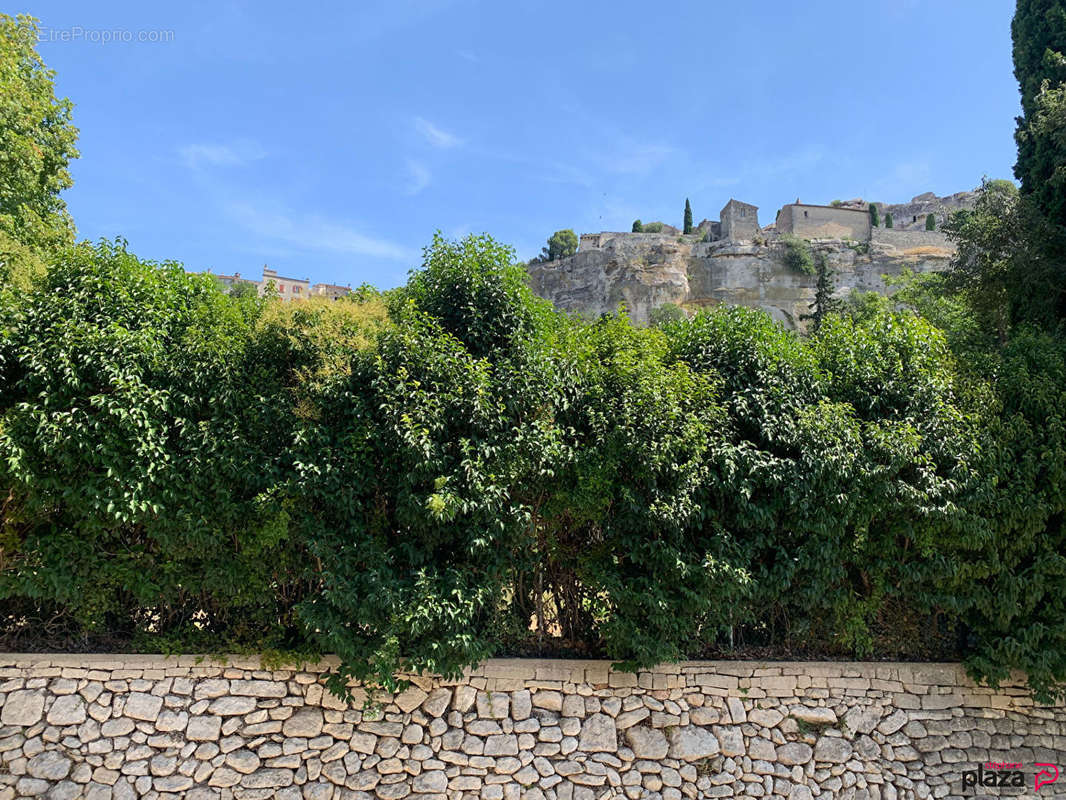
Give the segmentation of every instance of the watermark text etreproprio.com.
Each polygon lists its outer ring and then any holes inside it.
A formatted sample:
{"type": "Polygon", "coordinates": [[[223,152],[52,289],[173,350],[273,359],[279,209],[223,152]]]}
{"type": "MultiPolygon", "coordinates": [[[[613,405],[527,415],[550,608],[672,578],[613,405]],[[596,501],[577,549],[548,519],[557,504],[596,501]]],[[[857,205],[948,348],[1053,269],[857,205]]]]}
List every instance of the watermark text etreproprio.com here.
{"type": "Polygon", "coordinates": [[[174,41],[175,31],[160,29],[156,30],[104,29],[85,28],[80,26],[74,26],[67,28],[56,28],[40,27],[38,34],[38,42],[59,43],[85,42],[96,44],[129,43],[169,43],[174,41]]]}

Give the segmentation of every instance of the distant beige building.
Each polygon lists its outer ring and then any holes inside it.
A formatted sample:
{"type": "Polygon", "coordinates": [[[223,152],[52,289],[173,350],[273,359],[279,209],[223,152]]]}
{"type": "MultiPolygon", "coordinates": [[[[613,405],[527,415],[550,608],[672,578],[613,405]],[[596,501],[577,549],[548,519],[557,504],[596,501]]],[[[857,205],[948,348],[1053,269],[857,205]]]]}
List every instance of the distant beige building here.
{"type": "Polygon", "coordinates": [[[260,285],[260,294],[264,294],[273,286],[281,300],[286,301],[305,299],[310,296],[310,281],[306,279],[298,279],[281,276],[274,270],[264,266],[262,283],[260,285]]]}
{"type": "Polygon", "coordinates": [[[227,289],[231,289],[239,285],[247,285],[255,287],[258,289],[261,285],[259,281],[254,280],[241,277],[240,273],[235,273],[232,275],[214,274],[207,270],[207,273],[216,279],[221,285],[227,289]]]}
{"type": "Polygon", "coordinates": [[[311,296],[317,296],[326,297],[332,300],[337,300],[350,294],[351,290],[350,286],[342,286],[330,284],[316,283],[311,287],[311,296]]]}
{"type": "Polygon", "coordinates": [[[778,212],[776,220],[776,229],[778,233],[789,233],[806,239],[825,238],[853,239],[860,241],[869,241],[871,234],[871,221],[868,209],[859,209],[840,206],[826,206],[797,203],[786,205],[778,212]]]}

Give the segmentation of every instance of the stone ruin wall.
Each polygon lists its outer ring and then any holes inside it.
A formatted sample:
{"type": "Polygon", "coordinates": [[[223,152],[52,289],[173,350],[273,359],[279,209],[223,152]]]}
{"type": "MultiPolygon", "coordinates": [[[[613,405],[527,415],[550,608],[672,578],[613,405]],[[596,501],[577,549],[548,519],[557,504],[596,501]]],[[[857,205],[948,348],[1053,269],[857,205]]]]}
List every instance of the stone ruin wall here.
{"type": "Polygon", "coordinates": [[[921,247],[936,247],[954,252],[954,245],[944,232],[910,229],[906,230],[883,228],[872,228],[870,239],[871,243],[888,245],[898,250],[903,250],[921,247]]]}
{"type": "Polygon", "coordinates": [[[976,686],[954,664],[688,662],[634,674],[612,671],[607,661],[492,660],[457,682],[418,679],[400,695],[375,695],[375,704],[364,708],[365,693],[357,690],[354,702],[341,702],[324,689],[321,671],[335,665],[329,662],[302,669],[269,668],[254,660],[235,658],[224,665],[187,656],[7,655],[0,658],[0,797],[88,798],[355,800],[696,800],[725,797],[832,798],[871,800],[986,796],[961,787],[962,773],[987,762],[1017,762],[1026,772],[1027,790],[995,789],[989,794],[1066,797],[1066,786],[1032,794],[1035,763],[1058,764],[1066,773],[1066,708],[1037,706],[1016,683],[996,691],[976,686]]]}
{"type": "Polygon", "coordinates": [[[802,238],[853,239],[861,242],[869,240],[871,232],[871,221],[868,212],[846,208],[806,205],[788,205],[783,208],[775,221],[778,233],[791,233],[802,238]]]}

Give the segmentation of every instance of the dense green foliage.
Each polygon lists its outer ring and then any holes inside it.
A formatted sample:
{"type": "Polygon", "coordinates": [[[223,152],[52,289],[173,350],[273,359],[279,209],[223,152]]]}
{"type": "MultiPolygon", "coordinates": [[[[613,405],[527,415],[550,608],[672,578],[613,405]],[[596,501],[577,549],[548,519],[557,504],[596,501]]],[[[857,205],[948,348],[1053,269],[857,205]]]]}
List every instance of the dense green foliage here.
{"type": "Polygon", "coordinates": [[[644,228],[643,224],[640,219],[636,219],[632,225],[631,232],[635,233],[639,233],[644,232],[644,228]]]}
{"type": "Polygon", "coordinates": [[[659,327],[667,323],[680,320],[687,319],[688,315],[681,306],[673,303],[665,303],[649,311],[649,324],[654,327],[659,327]]]}
{"type": "Polygon", "coordinates": [[[661,233],[664,228],[664,224],[658,220],[654,222],[648,223],[643,226],[643,232],[650,233],[661,233]]]}
{"type": "Polygon", "coordinates": [[[622,315],[585,323],[562,316],[531,295],[512,252],[484,235],[453,242],[436,236],[406,287],[384,299],[369,290],[339,303],[288,303],[226,294],[208,277],[189,276],[175,266],[140,262],[118,245],[81,246],[65,253],[32,288],[5,294],[0,341],[0,474],[4,497],[0,557],[0,605],[8,641],[49,630],[52,644],[207,649],[236,647],[338,652],[345,676],[389,682],[398,671],[427,669],[451,674],[496,652],[604,654],[634,666],[693,655],[752,653],[967,658],[978,675],[994,678],[1021,667],[1044,698],[1066,677],[1063,522],[1066,510],[1066,345],[1051,335],[1020,331],[1003,346],[967,334],[966,312],[901,292],[951,330],[945,334],[922,316],[873,304],[844,317],[825,306],[809,339],[784,330],[759,311],[726,307],[688,316],[664,310],[651,329],[636,328],[622,315]]]}
{"type": "Polygon", "coordinates": [[[841,304],[835,296],[835,273],[824,255],[819,255],[816,268],[817,279],[815,296],[809,307],[810,313],[801,315],[801,319],[809,321],[811,333],[818,333],[823,322],[829,314],[837,312],[841,304]]]}
{"type": "Polygon", "coordinates": [[[780,236],[779,240],[784,249],[783,260],[787,267],[804,274],[811,275],[816,274],[816,266],[810,244],[807,240],[787,233],[780,236]]]}
{"type": "Polygon", "coordinates": [[[934,214],[928,214],[925,220],[925,230],[930,231],[934,231],[936,228],[936,220],[934,214]]]}
{"type": "Polygon", "coordinates": [[[572,229],[564,229],[555,232],[548,240],[547,246],[542,249],[541,260],[546,261],[552,261],[572,255],[578,250],[578,237],[572,229]]]}
{"type": "MultiPolygon", "coordinates": [[[[343,659],[335,690],[350,676],[392,685],[398,672],[424,669],[452,675],[494,653],[607,655],[633,667],[698,655],[964,658],[975,678],[994,682],[1023,669],[1038,700],[1066,696],[1066,341],[1061,325],[1061,223],[1031,185],[986,181],[975,206],[943,226],[959,247],[948,274],[903,277],[893,298],[855,294],[844,308],[833,298],[832,271],[801,238],[780,236],[788,264],[818,279],[808,335],[787,331],[759,310],[722,306],[689,315],[667,303],[641,329],[619,313],[588,322],[564,316],[533,296],[512,250],[483,235],[452,242],[436,235],[404,288],[384,294],[364,285],[343,300],[288,303],[223,288],[174,264],[139,261],[121,242],[71,246],[59,192],[74,145],[68,105],[51,94],[51,77],[32,51],[30,22],[0,19],[5,96],[4,163],[0,260],[34,266],[0,282],[0,636],[7,647],[336,652],[343,659]]],[[[1058,147],[1030,72],[1055,67],[1061,41],[1035,41],[1061,22],[1059,3],[1022,1],[1014,27],[1027,130],[1058,147]]],[[[541,258],[559,259],[577,250],[570,230],[554,233],[541,258]]]]}
{"type": "Polygon", "coordinates": [[[82,633],[137,638],[150,633],[154,639],[275,647],[294,641],[290,602],[300,580],[288,532],[288,510],[275,491],[284,476],[290,432],[276,421],[287,416],[279,370],[285,356],[268,338],[257,343],[250,333],[260,306],[226,297],[210,277],[190,277],[179,266],[142,264],[118,245],[80,246],[58,259],[41,282],[15,298],[5,296],[0,333],[0,479],[4,486],[0,596],[18,599],[8,613],[25,613],[31,625],[41,624],[62,609],[82,633]]]}
{"type": "Polygon", "coordinates": [[[693,233],[693,216],[691,206],[688,198],[686,198],[683,220],[683,234],[687,235],[693,233]]]}
{"type": "Polygon", "coordinates": [[[879,210],[876,204],[871,203],[869,207],[869,211],[871,223],[871,226],[875,228],[880,226],[880,221],[879,210]]]}
{"type": "Polygon", "coordinates": [[[0,155],[0,285],[9,282],[21,283],[43,270],[42,253],[73,242],[73,225],[59,192],[73,184],[67,168],[70,160],[79,156],[75,147],[78,131],[71,123],[72,105],[68,99],[56,99],[53,84],[54,72],[46,68],[35,49],[38,33],[36,22],[31,17],[0,15],[0,155]]]}
{"type": "Polygon", "coordinates": [[[1023,193],[1035,195],[1043,212],[1065,224],[1066,194],[1062,171],[1066,169],[1066,149],[1062,140],[1063,86],[1066,81],[1066,7],[1061,0],[1019,0],[1012,24],[1014,72],[1019,83],[1023,116],[1018,118],[1016,134],[1019,150],[1016,175],[1021,182],[1023,193]]]}
{"type": "Polygon", "coordinates": [[[885,216],[885,227],[890,229],[894,227],[893,220],[891,213],[887,213],[885,216]]]}
{"type": "MultiPolygon", "coordinates": [[[[1061,0],[1019,0],[1012,25],[1014,70],[1019,83],[1023,115],[1017,118],[1016,136],[1018,156],[1014,171],[1021,188],[1017,220],[1027,240],[1022,250],[1040,265],[1040,294],[1032,297],[1033,303],[1013,304],[1009,312],[1012,316],[1035,316],[1045,323],[1049,320],[1066,321],[1066,7],[1061,0]]],[[[1023,270],[1018,277],[1028,277],[1023,270]]]]}

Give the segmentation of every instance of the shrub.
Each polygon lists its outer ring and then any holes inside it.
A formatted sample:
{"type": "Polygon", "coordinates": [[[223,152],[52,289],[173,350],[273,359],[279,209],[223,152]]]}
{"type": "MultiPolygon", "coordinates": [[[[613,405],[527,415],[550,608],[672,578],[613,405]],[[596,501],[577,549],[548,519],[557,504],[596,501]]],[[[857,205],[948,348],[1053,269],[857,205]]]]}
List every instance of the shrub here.
{"type": "Polygon", "coordinates": [[[925,230],[932,231],[936,229],[936,222],[934,214],[928,214],[925,221],[925,230]]]}
{"type": "Polygon", "coordinates": [[[809,242],[792,234],[783,234],[779,240],[783,247],[783,260],[786,266],[796,271],[809,275],[814,275],[816,271],[814,259],[809,242]]]}
{"type": "Polygon", "coordinates": [[[687,319],[687,315],[681,307],[673,303],[666,303],[653,309],[649,313],[649,324],[654,327],[658,327],[671,322],[687,319]]]}
{"type": "Polygon", "coordinates": [[[893,219],[891,213],[887,213],[885,217],[885,227],[890,229],[893,228],[893,219]]]}
{"type": "Polygon", "coordinates": [[[815,334],[802,338],[755,309],[719,307],[688,318],[669,304],[656,311],[655,328],[636,328],[621,314],[585,322],[556,313],[531,295],[511,250],[482,235],[451,242],[437,236],[403,290],[383,295],[367,289],[342,302],[290,303],[226,295],[208,277],[137,260],[118,244],[77,247],[28,287],[0,292],[0,607],[7,646],[58,619],[60,646],[214,651],[226,648],[339,653],[342,665],[330,686],[341,692],[348,677],[395,686],[397,672],[427,670],[451,676],[496,652],[607,655],[632,666],[735,651],[896,658],[964,658],[975,677],[993,680],[1023,669],[1040,699],[1061,695],[1066,677],[1064,575],[1066,500],[1066,346],[1052,333],[981,331],[975,309],[934,294],[944,276],[908,282],[890,301],[855,300],[845,317],[825,307],[815,334]],[[891,310],[903,302],[927,315],[891,310]]]}
{"type": "Polygon", "coordinates": [[[633,222],[631,232],[635,233],[639,233],[644,232],[644,227],[640,219],[638,219],[633,222]]]}
{"type": "Polygon", "coordinates": [[[119,244],[103,243],[95,247],[79,246],[61,256],[42,281],[5,310],[0,343],[0,482],[7,497],[2,510],[3,571],[0,575],[0,599],[8,634],[19,634],[18,616],[25,614],[29,623],[53,615],[71,633],[190,648],[299,646],[302,639],[291,609],[302,593],[303,557],[288,528],[290,508],[273,490],[285,470],[291,416],[284,392],[285,352],[257,341],[254,331],[260,301],[229,299],[209,276],[189,276],[179,266],[138,261],[119,244]]]}
{"type": "Polygon", "coordinates": [[[664,225],[662,222],[652,222],[644,225],[643,231],[649,233],[660,233],[663,231],[664,225]]]}

